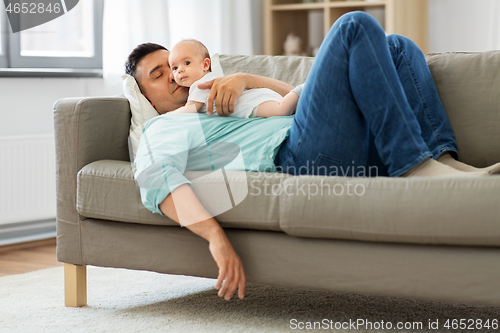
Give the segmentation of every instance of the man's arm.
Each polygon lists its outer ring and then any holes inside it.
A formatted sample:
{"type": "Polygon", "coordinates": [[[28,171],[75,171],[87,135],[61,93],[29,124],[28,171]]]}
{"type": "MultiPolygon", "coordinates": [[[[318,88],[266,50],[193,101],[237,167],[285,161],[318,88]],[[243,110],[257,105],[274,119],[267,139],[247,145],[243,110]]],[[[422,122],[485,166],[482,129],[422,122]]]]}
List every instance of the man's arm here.
{"type": "Polygon", "coordinates": [[[209,242],[209,249],[219,269],[218,280],[215,288],[219,290],[219,296],[229,300],[238,288],[240,299],[244,296],[246,282],[242,263],[219,224],[203,206],[189,185],[189,181],[183,174],[186,168],[189,148],[190,136],[189,129],[174,121],[159,118],[154,122],[148,125],[142,134],[135,161],[137,169],[135,177],[141,189],[141,198],[145,207],[154,212],[161,212],[203,238],[209,242]],[[159,204],[156,198],[165,198],[159,204]]]}
{"type": "Polygon", "coordinates": [[[227,238],[223,230],[218,223],[203,206],[192,190],[189,184],[183,184],[170,193],[159,206],[160,210],[170,218],[184,226],[197,235],[205,239],[209,242],[209,249],[219,269],[218,279],[215,287],[218,291],[218,296],[223,297],[228,301],[233,295],[238,287],[238,298],[243,299],[245,291],[246,279],[241,260],[227,238]],[[220,287],[224,279],[224,284],[220,287]]]}
{"type": "Polygon", "coordinates": [[[219,116],[228,116],[233,112],[236,99],[241,96],[241,95],[245,89],[264,88],[268,88],[284,96],[294,88],[287,83],[274,79],[251,74],[237,73],[228,76],[203,83],[198,85],[198,88],[203,89],[211,89],[208,99],[207,106],[207,114],[211,115],[213,112],[213,105],[215,99],[215,105],[219,116]]]}

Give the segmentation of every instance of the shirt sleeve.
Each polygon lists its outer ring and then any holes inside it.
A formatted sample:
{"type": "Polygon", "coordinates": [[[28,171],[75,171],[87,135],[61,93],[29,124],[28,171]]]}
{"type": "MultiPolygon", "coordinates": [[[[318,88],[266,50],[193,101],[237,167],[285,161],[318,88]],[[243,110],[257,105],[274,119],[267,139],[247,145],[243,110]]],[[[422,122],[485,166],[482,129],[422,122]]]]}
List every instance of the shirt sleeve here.
{"type": "Polygon", "coordinates": [[[212,72],[207,74],[203,77],[191,85],[189,91],[188,101],[207,103],[209,94],[210,93],[210,89],[201,89],[197,88],[197,85],[203,83],[213,80],[218,77],[213,73],[212,72]]]}
{"type": "Polygon", "coordinates": [[[191,101],[196,102],[207,103],[208,98],[210,91],[210,89],[198,89],[196,85],[200,82],[198,82],[190,86],[188,100],[188,102],[191,101]]]}
{"type": "Polygon", "coordinates": [[[140,188],[141,199],[145,207],[155,213],[163,214],[159,208],[159,204],[174,190],[179,186],[186,183],[192,184],[184,175],[186,168],[190,143],[189,131],[178,123],[171,119],[163,118],[148,123],[145,127],[140,139],[135,162],[136,167],[135,178],[140,188]]]}

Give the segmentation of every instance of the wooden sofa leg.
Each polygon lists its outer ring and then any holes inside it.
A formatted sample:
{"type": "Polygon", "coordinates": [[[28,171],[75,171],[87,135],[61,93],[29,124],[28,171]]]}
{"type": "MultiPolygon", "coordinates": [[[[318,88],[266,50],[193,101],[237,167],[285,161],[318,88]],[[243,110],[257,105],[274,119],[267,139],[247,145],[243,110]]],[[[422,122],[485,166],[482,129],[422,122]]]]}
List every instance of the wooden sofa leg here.
{"type": "Polygon", "coordinates": [[[87,293],[86,270],[86,266],[80,266],[64,263],[65,299],[65,305],[68,307],[79,307],[87,305],[87,293]]]}

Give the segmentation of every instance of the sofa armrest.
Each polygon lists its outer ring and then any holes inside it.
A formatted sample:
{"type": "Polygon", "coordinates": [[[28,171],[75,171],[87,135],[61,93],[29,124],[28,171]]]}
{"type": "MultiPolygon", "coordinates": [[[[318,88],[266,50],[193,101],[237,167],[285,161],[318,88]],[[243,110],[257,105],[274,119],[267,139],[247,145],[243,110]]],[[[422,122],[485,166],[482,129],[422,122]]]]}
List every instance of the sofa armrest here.
{"type": "Polygon", "coordinates": [[[82,218],[76,210],[77,176],[79,169],[92,162],[104,159],[129,161],[128,139],[131,115],[128,99],[121,97],[95,97],[93,98],[68,98],[57,101],[54,106],[54,122],[56,157],[57,226],[57,259],[62,262],[80,265],[84,264],[81,251],[80,232],[80,222],[82,218]]]}

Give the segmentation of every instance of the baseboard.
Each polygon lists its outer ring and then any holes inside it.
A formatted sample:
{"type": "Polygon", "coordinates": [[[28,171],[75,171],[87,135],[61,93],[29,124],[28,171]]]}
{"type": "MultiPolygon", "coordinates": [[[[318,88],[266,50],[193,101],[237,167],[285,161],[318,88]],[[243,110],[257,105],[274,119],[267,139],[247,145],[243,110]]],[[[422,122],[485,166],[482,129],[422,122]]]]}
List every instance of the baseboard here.
{"type": "Polygon", "coordinates": [[[46,246],[51,245],[55,246],[56,244],[56,238],[49,238],[49,239],[20,243],[0,246],[0,253],[10,251],[19,250],[36,247],[46,246]]]}
{"type": "Polygon", "coordinates": [[[15,244],[25,243],[54,238],[56,237],[56,220],[54,219],[35,221],[4,224],[0,224],[0,246],[15,244]]]}

